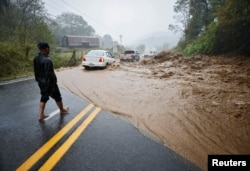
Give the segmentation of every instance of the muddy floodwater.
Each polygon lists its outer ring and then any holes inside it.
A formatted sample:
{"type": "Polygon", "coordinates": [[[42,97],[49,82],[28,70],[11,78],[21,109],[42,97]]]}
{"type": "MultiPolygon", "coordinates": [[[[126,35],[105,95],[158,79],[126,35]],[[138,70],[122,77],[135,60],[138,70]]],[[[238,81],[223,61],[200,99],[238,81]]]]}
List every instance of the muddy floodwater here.
{"type": "Polygon", "coordinates": [[[111,111],[116,114],[127,118],[140,130],[147,135],[160,140],[168,147],[185,158],[196,164],[203,170],[207,170],[207,154],[250,154],[250,58],[225,56],[219,57],[196,56],[187,58],[167,52],[163,52],[154,58],[140,61],[136,63],[121,63],[117,62],[104,70],[85,70],[81,66],[73,68],[57,70],[58,84],[83,98],[106,110],[111,111]]]}

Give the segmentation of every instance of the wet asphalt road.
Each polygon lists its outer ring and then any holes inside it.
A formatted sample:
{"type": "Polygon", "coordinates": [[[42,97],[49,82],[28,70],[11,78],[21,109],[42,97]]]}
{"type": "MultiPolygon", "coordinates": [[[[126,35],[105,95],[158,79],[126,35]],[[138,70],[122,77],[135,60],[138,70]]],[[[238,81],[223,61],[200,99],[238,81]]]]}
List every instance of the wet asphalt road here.
{"type": "Polygon", "coordinates": [[[48,114],[52,113],[54,116],[43,122],[38,122],[38,105],[40,97],[39,90],[33,78],[28,80],[15,82],[16,83],[4,84],[0,83],[0,95],[1,99],[0,108],[0,171],[25,170],[39,170],[39,169],[60,171],[64,170],[85,171],[108,171],[112,170],[116,171],[137,171],[141,170],[146,171],[172,171],[201,170],[194,165],[167,148],[162,144],[152,140],[142,134],[127,121],[115,115],[101,109],[95,106],[73,94],[63,89],[61,89],[64,104],[70,107],[70,113],[62,116],[55,112],[57,109],[55,102],[51,98],[47,103],[45,112],[48,114]],[[61,132],[77,117],[82,114],[84,109],[86,114],[72,124],[70,128],[62,134],[61,132]],[[38,157],[32,157],[35,153],[38,157]],[[88,107],[92,109],[87,110],[88,107]],[[46,161],[52,161],[52,163],[46,161]]]}

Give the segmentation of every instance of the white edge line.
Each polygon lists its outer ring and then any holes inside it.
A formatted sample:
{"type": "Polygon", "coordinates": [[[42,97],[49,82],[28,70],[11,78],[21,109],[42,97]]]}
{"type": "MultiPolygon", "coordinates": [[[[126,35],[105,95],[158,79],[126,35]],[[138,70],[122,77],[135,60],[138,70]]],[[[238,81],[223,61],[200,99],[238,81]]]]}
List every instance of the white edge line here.
{"type": "Polygon", "coordinates": [[[50,117],[48,117],[43,120],[47,120],[51,118],[60,112],[58,108],[57,110],[53,112],[48,115],[50,117]]]}
{"type": "Polygon", "coordinates": [[[5,85],[15,83],[29,80],[34,79],[34,77],[29,77],[27,78],[23,78],[17,79],[6,81],[0,81],[0,85],[5,85]]]}

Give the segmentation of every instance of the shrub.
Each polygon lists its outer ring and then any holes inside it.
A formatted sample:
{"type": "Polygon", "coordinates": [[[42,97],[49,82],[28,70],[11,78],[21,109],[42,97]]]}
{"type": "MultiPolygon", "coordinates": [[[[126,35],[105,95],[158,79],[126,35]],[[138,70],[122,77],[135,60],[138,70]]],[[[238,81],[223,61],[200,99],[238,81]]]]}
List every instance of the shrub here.
{"type": "Polygon", "coordinates": [[[0,80],[1,80],[18,77],[16,76],[21,75],[25,75],[30,74],[33,69],[32,68],[32,62],[26,59],[24,54],[21,49],[17,48],[19,47],[14,44],[10,43],[0,43],[0,80]]]}
{"type": "Polygon", "coordinates": [[[203,33],[196,39],[194,41],[187,45],[183,51],[183,53],[185,56],[189,56],[193,54],[206,54],[208,55],[214,53],[215,44],[217,32],[217,27],[216,23],[211,23],[213,24],[210,24],[207,30],[203,33]]]}

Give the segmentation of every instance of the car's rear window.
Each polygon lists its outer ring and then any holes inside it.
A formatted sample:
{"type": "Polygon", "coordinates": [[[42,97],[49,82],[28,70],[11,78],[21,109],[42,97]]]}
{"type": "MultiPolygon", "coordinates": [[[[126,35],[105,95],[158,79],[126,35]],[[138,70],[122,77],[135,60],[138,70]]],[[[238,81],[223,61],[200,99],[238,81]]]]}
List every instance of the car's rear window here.
{"type": "Polygon", "coordinates": [[[135,53],[135,52],[131,50],[129,51],[125,51],[125,54],[131,54],[135,53]]]}
{"type": "Polygon", "coordinates": [[[102,51],[91,51],[87,53],[87,56],[104,56],[104,52],[102,51]]]}

